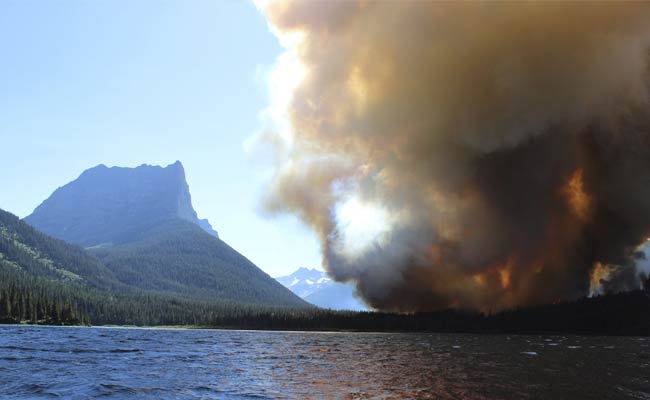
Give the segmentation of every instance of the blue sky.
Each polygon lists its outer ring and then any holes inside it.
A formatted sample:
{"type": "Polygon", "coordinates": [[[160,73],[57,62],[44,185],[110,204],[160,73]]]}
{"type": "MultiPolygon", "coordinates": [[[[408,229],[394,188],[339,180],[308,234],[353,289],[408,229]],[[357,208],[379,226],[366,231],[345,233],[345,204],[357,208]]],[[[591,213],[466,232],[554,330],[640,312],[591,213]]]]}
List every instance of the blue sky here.
{"type": "Polygon", "coordinates": [[[0,207],[24,218],[57,188],[78,177],[83,170],[101,163],[111,166],[166,165],[180,159],[184,164],[194,203],[200,217],[207,217],[225,240],[272,276],[287,274],[300,266],[321,267],[316,238],[308,229],[289,216],[269,218],[258,211],[263,188],[264,165],[246,157],[242,143],[260,128],[259,114],[269,101],[263,77],[282,50],[263,18],[252,3],[236,0],[192,1],[55,1],[5,0],[0,3],[0,142],[2,146],[0,207]]]}

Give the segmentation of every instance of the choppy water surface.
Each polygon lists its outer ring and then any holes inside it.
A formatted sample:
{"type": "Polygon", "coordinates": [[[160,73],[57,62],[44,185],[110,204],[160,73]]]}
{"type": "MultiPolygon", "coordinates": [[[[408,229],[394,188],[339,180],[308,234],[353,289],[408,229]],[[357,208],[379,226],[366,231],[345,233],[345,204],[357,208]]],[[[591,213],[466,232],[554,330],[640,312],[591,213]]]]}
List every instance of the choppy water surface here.
{"type": "Polygon", "coordinates": [[[79,399],[100,397],[168,399],[217,398],[235,399],[256,398],[412,398],[467,399],[537,398],[541,399],[616,398],[650,399],[650,338],[638,338],[559,336],[493,336],[430,334],[379,334],[268,332],[202,330],[162,330],[107,328],[0,326],[0,395],[4,398],[30,398],[53,397],[79,399]]]}

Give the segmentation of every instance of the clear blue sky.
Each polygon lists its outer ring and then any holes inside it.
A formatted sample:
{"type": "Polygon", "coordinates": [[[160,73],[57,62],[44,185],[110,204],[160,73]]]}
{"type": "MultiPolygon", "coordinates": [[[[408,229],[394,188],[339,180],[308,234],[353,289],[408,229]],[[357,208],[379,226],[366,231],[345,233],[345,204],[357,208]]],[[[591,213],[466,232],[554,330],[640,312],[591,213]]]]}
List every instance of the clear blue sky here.
{"type": "Polygon", "coordinates": [[[253,3],[238,0],[74,1],[3,0],[0,4],[0,144],[2,148],[0,164],[0,207],[24,218],[57,188],[78,177],[83,170],[101,163],[111,166],[166,165],[180,159],[184,164],[195,208],[201,217],[207,217],[225,240],[272,276],[287,274],[300,266],[320,267],[317,242],[309,230],[290,217],[269,218],[259,214],[263,168],[245,155],[242,143],[260,127],[258,115],[268,102],[267,90],[260,73],[271,66],[282,49],[253,3]]]}

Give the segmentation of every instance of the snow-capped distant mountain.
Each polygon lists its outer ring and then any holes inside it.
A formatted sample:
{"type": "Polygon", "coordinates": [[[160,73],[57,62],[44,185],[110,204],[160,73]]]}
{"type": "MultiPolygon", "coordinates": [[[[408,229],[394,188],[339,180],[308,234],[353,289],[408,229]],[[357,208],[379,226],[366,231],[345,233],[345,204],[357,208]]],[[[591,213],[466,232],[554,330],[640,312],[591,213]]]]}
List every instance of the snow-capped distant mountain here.
{"type": "Polygon", "coordinates": [[[321,289],[325,285],[326,285],[332,281],[324,272],[314,269],[300,268],[292,274],[287,276],[276,278],[276,280],[302,298],[303,298],[321,289]]]}
{"type": "Polygon", "coordinates": [[[309,269],[302,267],[297,270],[291,275],[276,278],[277,281],[305,300],[319,307],[341,310],[352,310],[361,311],[368,310],[368,307],[354,295],[354,288],[353,284],[345,284],[332,281],[324,272],[314,269],[309,269]]]}

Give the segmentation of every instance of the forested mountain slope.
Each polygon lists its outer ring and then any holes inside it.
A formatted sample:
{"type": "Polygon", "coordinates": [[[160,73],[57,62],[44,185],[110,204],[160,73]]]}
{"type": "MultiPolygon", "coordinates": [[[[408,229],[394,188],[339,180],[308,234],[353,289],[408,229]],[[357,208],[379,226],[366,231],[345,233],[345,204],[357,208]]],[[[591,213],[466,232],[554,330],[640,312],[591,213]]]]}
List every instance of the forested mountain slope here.
{"type": "Polygon", "coordinates": [[[104,288],[112,287],[117,288],[121,287],[114,274],[95,257],[82,248],[48,236],[36,230],[12,214],[0,209],[0,266],[6,269],[12,269],[24,272],[34,276],[64,283],[74,283],[89,286],[104,288]]]}
{"type": "Polygon", "coordinates": [[[90,323],[89,316],[80,299],[87,298],[90,292],[106,290],[110,287],[117,289],[122,286],[108,269],[97,259],[82,248],[48,236],[37,231],[10,213],[0,210],[0,322],[19,322],[23,321],[53,323],[90,323]]]}
{"type": "MultiPolygon", "coordinates": [[[[48,236],[37,231],[10,213],[0,210],[0,323],[12,323],[25,322],[55,324],[112,324],[155,325],[218,324],[241,320],[242,316],[291,311],[281,305],[295,305],[307,310],[306,303],[284,290],[275,290],[275,281],[267,287],[263,273],[243,258],[233,258],[226,245],[205,233],[193,224],[179,220],[176,227],[170,226],[162,227],[140,242],[127,246],[101,250],[102,256],[113,261],[123,258],[125,264],[136,251],[143,251],[141,275],[140,286],[124,284],[120,279],[131,278],[128,267],[118,268],[113,272],[96,257],[82,248],[48,236]],[[207,271],[200,271],[201,260],[191,258],[187,276],[201,277],[206,288],[202,291],[192,289],[183,279],[176,285],[172,284],[174,276],[169,270],[156,277],[156,271],[147,270],[145,266],[167,268],[170,264],[164,261],[166,257],[174,258],[180,267],[185,266],[186,253],[191,254],[201,248],[206,245],[215,249],[223,248],[226,253],[222,260],[217,251],[211,253],[219,263],[231,262],[222,276],[216,276],[204,265],[207,271]],[[228,287],[232,274],[249,280],[251,286],[242,288],[228,287]],[[212,279],[217,277],[226,288],[220,295],[211,296],[212,279]],[[224,298],[239,296],[250,301],[242,302],[224,298]],[[143,284],[149,279],[150,285],[143,284]]],[[[182,271],[176,269],[175,275],[184,276],[182,271]]]]}
{"type": "Polygon", "coordinates": [[[192,204],[183,166],[179,161],[166,167],[143,165],[136,168],[107,167],[102,165],[87,170],[76,180],[58,189],[24,220],[49,235],[84,246],[103,261],[103,266],[120,285],[161,295],[171,295],[198,301],[221,301],[274,306],[309,306],[305,302],[285,288],[220,239],[205,220],[199,220],[192,204]]]}
{"type": "Polygon", "coordinates": [[[195,225],[185,221],[178,219],[161,225],[143,234],[134,242],[116,246],[94,248],[90,249],[115,275],[119,281],[138,288],[159,293],[171,293],[187,298],[205,301],[217,299],[243,303],[301,307],[307,304],[258,268],[250,261],[219,239],[208,235],[195,225]]]}

